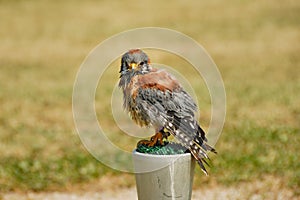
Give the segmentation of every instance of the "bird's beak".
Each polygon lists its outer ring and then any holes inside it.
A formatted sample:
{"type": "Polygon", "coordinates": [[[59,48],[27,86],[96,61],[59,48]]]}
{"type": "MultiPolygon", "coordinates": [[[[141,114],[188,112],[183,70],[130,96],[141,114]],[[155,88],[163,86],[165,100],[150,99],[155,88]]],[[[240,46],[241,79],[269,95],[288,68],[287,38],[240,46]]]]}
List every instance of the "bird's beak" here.
{"type": "Polygon", "coordinates": [[[131,69],[136,69],[138,65],[137,63],[130,63],[130,65],[129,65],[131,69]]]}

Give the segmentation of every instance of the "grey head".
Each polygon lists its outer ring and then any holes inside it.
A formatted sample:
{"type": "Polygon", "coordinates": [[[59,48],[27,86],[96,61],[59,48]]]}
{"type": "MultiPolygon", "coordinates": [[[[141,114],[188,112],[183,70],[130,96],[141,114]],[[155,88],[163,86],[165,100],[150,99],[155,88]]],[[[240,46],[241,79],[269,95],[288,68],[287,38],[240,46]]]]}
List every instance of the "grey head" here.
{"type": "Polygon", "coordinates": [[[150,60],[145,52],[139,49],[131,49],[122,56],[120,69],[121,77],[125,75],[131,76],[139,74],[143,74],[148,73],[151,69],[150,64],[149,66],[150,60]]]}

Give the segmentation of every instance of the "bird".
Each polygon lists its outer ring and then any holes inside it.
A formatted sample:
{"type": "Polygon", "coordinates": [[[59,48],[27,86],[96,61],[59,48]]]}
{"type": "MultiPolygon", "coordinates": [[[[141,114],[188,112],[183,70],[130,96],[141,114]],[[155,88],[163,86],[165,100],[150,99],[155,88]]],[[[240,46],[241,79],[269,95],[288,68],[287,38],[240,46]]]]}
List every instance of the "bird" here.
{"type": "Polygon", "coordinates": [[[203,163],[209,166],[206,160],[210,160],[208,156],[208,152],[217,153],[215,149],[208,144],[204,131],[200,126],[196,119],[195,114],[198,109],[196,104],[193,99],[184,89],[177,79],[165,70],[152,67],[148,55],[140,49],[131,49],[123,54],[121,59],[119,87],[123,94],[123,107],[129,114],[134,122],[140,126],[153,127],[155,130],[155,135],[148,140],[140,140],[137,145],[145,145],[149,147],[164,145],[164,140],[173,135],[176,140],[190,152],[204,173],[209,175],[203,163]]]}

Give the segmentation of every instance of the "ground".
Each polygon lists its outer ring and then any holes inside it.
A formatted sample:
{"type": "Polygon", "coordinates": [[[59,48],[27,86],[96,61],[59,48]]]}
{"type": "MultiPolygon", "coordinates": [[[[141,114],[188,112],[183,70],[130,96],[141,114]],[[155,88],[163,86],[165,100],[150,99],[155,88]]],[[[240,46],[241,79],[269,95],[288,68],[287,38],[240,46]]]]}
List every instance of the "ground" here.
{"type": "MultiPolygon", "coordinates": [[[[237,188],[233,187],[225,188],[227,187],[222,187],[206,188],[194,190],[192,196],[192,200],[197,200],[201,199],[210,200],[244,200],[249,199],[253,200],[272,199],[282,200],[293,199],[298,199],[295,197],[293,197],[293,193],[288,190],[280,190],[280,189],[275,191],[273,190],[267,191],[264,193],[260,193],[259,187],[255,186],[252,184],[243,184],[242,187],[237,188]]],[[[88,191],[80,193],[73,192],[71,193],[62,192],[44,193],[46,192],[38,193],[29,193],[25,194],[13,193],[8,193],[2,196],[3,200],[54,200],[137,200],[136,188],[127,188],[125,189],[120,189],[117,191],[113,191],[107,190],[103,192],[90,192],[88,191]]]]}
{"type": "MultiPolygon", "coordinates": [[[[282,186],[280,179],[272,177],[265,177],[262,180],[249,183],[244,183],[234,186],[214,185],[208,186],[204,186],[193,190],[192,196],[192,200],[204,199],[207,200],[258,200],[266,199],[289,200],[298,199],[294,195],[292,190],[287,189],[282,186]]],[[[102,190],[101,188],[94,185],[89,186],[85,186],[84,188],[89,188],[91,189],[81,190],[76,187],[76,191],[58,192],[42,192],[36,193],[32,192],[24,193],[19,193],[13,192],[4,194],[0,197],[4,200],[66,200],[133,200],[137,199],[136,188],[133,187],[125,188],[124,187],[112,189],[106,189],[102,190]]]]}

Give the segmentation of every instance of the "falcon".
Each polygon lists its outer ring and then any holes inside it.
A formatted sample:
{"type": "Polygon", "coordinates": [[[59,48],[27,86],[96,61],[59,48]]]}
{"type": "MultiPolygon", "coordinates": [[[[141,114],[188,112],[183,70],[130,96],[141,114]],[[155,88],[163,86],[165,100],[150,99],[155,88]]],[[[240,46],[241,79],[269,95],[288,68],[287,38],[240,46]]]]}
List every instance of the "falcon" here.
{"type": "Polygon", "coordinates": [[[195,112],[197,112],[197,106],[190,95],[186,92],[178,81],[170,74],[165,70],[153,68],[150,64],[150,60],[147,55],[141,49],[131,49],[122,56],[120,70],[120,77],[119,86],[123,92],[123,104],[124,108],[130,115],[133,120],[140,126],[154,126],[156,133],[150,140],[142,140],[138,142],[138,145],[142,144],[151,147],[159,145],[164,145],[164,139],[166,139],[172,134],[179,143],[189,150],[203,171],[207,176],[207,171],[203,163],[208,164],[205,159],[209,159],[207,152],[217,152],[214,148],[207,144],[207,139],[203,130],[199,125],[195,117],[195,112]]]}

